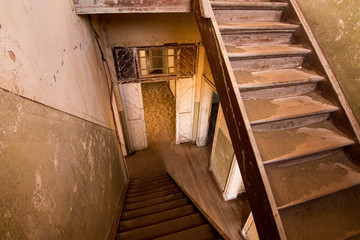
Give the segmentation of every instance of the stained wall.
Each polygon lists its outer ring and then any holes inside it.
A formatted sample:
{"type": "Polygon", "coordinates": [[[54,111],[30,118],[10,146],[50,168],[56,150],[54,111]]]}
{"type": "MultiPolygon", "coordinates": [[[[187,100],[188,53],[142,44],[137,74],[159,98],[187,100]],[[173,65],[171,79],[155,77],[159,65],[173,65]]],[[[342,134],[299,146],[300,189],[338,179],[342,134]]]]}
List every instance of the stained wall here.
{"type": "Polygon", "coordinates": [[[359,123],[360,121],[360,103],[359,99],[360,85],[360,5],[358,1],[344,0],[325,0],[317,1],[297,0],[300,7],[329,63],[359,123]]]}
{"type": "MultiPolygon", "coordinates": [[[[76,15],[71,0],[58,0],[50,1],[41,0],[37,1],[0,1],[0,173],[0,239],[107,239],[127,175],[114,126],[114,122],[111,110],[108,83],[105,79],[100,58],[86,16],[80,17],[76,15]]],[[[94,21],[96,29],[100,25],[94,21]]]]}

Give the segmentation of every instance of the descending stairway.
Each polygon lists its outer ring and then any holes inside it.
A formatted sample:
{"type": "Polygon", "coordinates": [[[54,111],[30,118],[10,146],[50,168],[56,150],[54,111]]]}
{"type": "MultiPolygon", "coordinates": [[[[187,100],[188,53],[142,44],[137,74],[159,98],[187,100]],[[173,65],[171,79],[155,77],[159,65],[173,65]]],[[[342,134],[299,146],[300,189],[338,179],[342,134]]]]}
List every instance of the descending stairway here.
{"type": "Polygon", "coordinates": [[[118,230],[117,239],[137,240],[146,239],[159,239],[164,240],[189,239],[200,240],[223,239],[220,235],[207,221],[172,179],[167,175],[163,175],[150,178],[142,179],[131,179],[125,202],[118,230]]]}
{"type": "MultiPolygon", "coordinates": [[[[331,115],[339,111],[339,107],[327,100],[327,92],[320,94],[318,84],[326,79],[315,72],[303,67],[303,61],[312,51],[294,43],[293,37],[299,25],[281,22],[282,11],[289,6],[286,2],[256,1],[236,1],[210,1],[213,11],[242,98],[239,103],[245,105],[246,113],[242,113],[244,118],[250,122],[251,130],[247,132],[256,140],[253,149],[261,154],[257,157],[260,167],[264,169],[262,177],[265,185],[269,183],[268,197],[270,202],[274,202],[272,209],[273,215],[280,218],[276,223],[281,239],[360,239],[360,167],[352,161],[343,149],[356,143],[356,137],[346,135],[335,127],[331,119],[331,115]]],[[[204,42],[205,50],[212,51],[206,48],[214,45],[204,42]]],[[[201,26],[205,20],[199,23],[201,31],[207,28],[201,26]]]]}

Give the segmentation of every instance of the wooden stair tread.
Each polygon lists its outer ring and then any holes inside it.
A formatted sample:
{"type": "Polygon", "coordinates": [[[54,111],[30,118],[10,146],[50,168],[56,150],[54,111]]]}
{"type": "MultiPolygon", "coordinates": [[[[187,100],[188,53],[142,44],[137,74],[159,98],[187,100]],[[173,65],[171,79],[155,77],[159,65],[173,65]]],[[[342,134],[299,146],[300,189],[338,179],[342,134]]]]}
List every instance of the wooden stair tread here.
{"type": "Polygon", "coordinates": [[[267,166],[266,169],[270,184],[272,187],[276,203],[280,209],[296,205],[346,189],[360,184],[360,167],[350,161],[345,155],[342,150],[337,153],[313,160],[295,162],[291,164],[286,163],[267,166]]]}
{"type": "Polygon", "coordinates": [[[189,200],[186,198],[183,198],[179,199],[154,205],[138,209],[127,211],[122,212],[121,220],[126,220],[139,217],[158,212],[165,211],[171,209],[181,207],[190,204],[189,200]]]}
{"type": "Polygon", "coordinates": [[[319,124],[313,124],[307,127],[302,127],[285,130],[272,131],[266,132],[253,132],[262,157],[264,164],[268,164],[282,161],[291,160],[339,148],[352,144],[355,142],[340,134],[329,122],[323,122],[319,124]]]}
{"type": "Polygon", "coordinates": [[[117,239],[130,239],[135,240],[150,239],[167,235],[184,230],[194,227],[199,226],[205,224],[200,214],[196,213],[188,216],[183,217],[152,225],[135,229],[130,231],[120,232],[117,237],[117,239]]]}
{"type": "Polygon", "coordinates": [[[280,214],[285,231],[288,239],[345,239],[353,233],[359,231],[360,221],[360,186],[356,187],[339,192],[302,204],[280,210],[280,214]]]}
{"type": "Polygon", "coordinates": [[[171,181],[165,181],[167,182],[154,183],[154,184],[138,186],[129,188],[128,193],[134,193],[144,191],[150,190],[154,188],[162,187],[175,184],[171,181]]]}
{"type": "Polygon", "coordinates": [[[195,208],[191,205],[187,205],[185,206],[176,208],[156,213],[128,220],[122,221],[120,223],[120,231],[126,231],[137,228],[154,224],[162,222],[181,217],[189,215],[196,213],[196,212],[195,208]]]}
{"type": "Polygon", "coordinates": [[[200,226],[189,229],[175,233],[163,237],[157,238],[155,239],[158,240],[182,240],[186,239],[187,240],[213,240],[217,239],[215,238],[211,229],[208,224],[205,224],[200,226]]]}
{"type": "Polygon", "coordinates": [[[223,35],[223,33],[238,31],[236,32],[243,31],[262,31],[262,32],[271,30],[284,31],[289,31],[293,32],[297,30],[298,26],[299,25],[285,23],[277,22],[231,22],[225,23],[227,22],[221,22],[223,23],[219,23],[219,27],[220,31],[223,35]]]}
{"type": "Polygon", "coordinates": [[[275,10],[280,10],[286,8],[288,4],[283,2],[274,2],[254,1],[211,1],[211,5],[213,9],[214,10],[231,9],[235,10],[237,9],[254,10],[263,9],[270,10],[268,9],[275,10]]]}
{"type": "Polygon", "coordinates": [[[312,115],[316,114],[333,112],[339,109],[329,103],[324,99],[317,95],[313,94],[309,94],[307,95],[290,97],[274,99],[266,99],[248,100],[244,100],[245,107],[250,121],[251,125],[293,118],[312,115]]]}
{"type": "Polygon", "coordinates": [[[147,180],[143,180],[139,179],[138,180],[134,179],[131,179],[130,186],[136,186],[147,185],[153,183],[168,181],[173,181],[167,176],[163,176],[161,177],[157,177],[151,178],[147,180]]]}
{"type": "Polygon", "coordinates": [[[315,83],[324,80],[324,77],[320,76],[313,72],[308,70],[290,69],[283,69],[281,70],[261,71],[257,72],[235,71],[234,72],[240,91],[245,91],[249,90],[266,88],[273,87],[292,85],[296,84],[315,83]]]}
{"type": "Polygon", "coordinates": [[[144,201],[147,200],[164,196],[171,194],[173,194],[181,192],[178,188],[172,188],[174,189],[169,189],[164,191],[148,194],[131,198],[126,198],[125,200],[125,204],[127,204],[144,201]]]}
{"type": "Polygon", "coordinates": [[[172,179],[168,176],[170,175],[164,174],[155,176],[147,177],[135,177],[131,178],[132,181],[137,182],[146,182],[156,179],[161,179],[163,178],[172,179]]]}
{"type": "Polygon", "coordinates": [[[134,203],[125,204],[124,209],[124,211],[128,211],[137,209],[150,206],[152,205],[170,201],[178,199],[185,197],[183,193],[174,193],[176,194],[172,194],[164,196],[143,201],[134,203]]]}
{"type": "Polygon", "coordinates": [[[137,191],[132,193],[128,193],[127,196],[127,198],[131,198],[140,196],[144,196],[145,195],[154,193],[163,191],[173,189],[178,187],[173,183],[168,185],[152,188],[154,189],[147,189],[143,191],[137,191]]]}
{"type": "Polygon", "coordinates": [[[297,45],[278,44],[274,45],[270,45],[250,46],[243,46],[225,45],[230,60],[233,58],[245,58],[243,59],[254,58],[275,57],[286,56],[305,55],[311,52],[310,50],[297,45]]]}

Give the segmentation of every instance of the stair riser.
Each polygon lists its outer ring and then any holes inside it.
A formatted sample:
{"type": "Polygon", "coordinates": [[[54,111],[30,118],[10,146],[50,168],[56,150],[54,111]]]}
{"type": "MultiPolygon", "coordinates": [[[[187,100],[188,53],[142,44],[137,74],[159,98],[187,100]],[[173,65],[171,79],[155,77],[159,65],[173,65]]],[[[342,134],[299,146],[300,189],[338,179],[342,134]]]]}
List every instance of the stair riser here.
{"type": "Polygon", "coordinates": [[[135,218],[147,215],[152,214],[163,211],[188,205],[189,203],[189,201],[185,198],[178,200],[161,204],[152,206],[151,207],[127,212],[123,212],[122,216],[122,220],[126,220],[135,218]]]}
{"type": "Polygon", "coordinates": [[[187,206],[162,212],[151,215],[146,216],[130,220],[124,221],[120,223],[120,231],[129,231],[129,230],[154,224],[162,222],[181,217],[189,215],[196,213],[196,211],[194,207],[190,205],[187,206]]]}
{"type": "Polygon", "coordinates": [[[147,189],[142,191],[140,190],[136,191],[132,193],[128,193],[127,197],[130,198],[139,196],[143,195],[157,192],[162,191],[169,189],[177,188],[176,187],[176,185],[172,184],[170,185],[164,186],[153,189],[147,189]]]}
{"type": "Polygon", "coordinates": [[[161,179],[157,179],[149,181],[144,181],[146,182],[140,181],[142,182],[138,181],[132,181],[130,185],[130,187],[144,186],[154,184],[165,182],[167,182],[172,181],[168,178],[163,178],[161,179]]]}
{"type": "Polygon", "coordinates": [[[184,217],[153,225],[142,228],[136,229],[118,234],[117,239],[127,239],[140,240],[151,239],[164,236],[181,231],[191,228],[199,226],[204,224],[204,222],[199,214],[194,214],[189,216],[184,217]]]}
{"type": "Polygon", "coordinates": [[[249,100],[249,99],[253,100],[258,99],[269,99],[285,97],[296,96],[303,94],[308,93],[312,91],[316,88],[317,84],[315,83],[310,83],[312,84],[307,84],[291,86],[287,86],[272,88],[267,88],[255,90],[240,90],[242,98],[245,100],[249,100]]]}
{"type": "Polygon", "coordinates": [[[320,122],[324,121],[329,117],[329,113],[323,113],[325,114],[320,114],[309,116],[302,117],[283,120],[266,123],[252,125],[252,127],[253,131],[258,132],[270,131],[281,130],[291,129],[292,128],[305,126],[311,124],[320,122]]]}
{"type": "Polygon", "coordinates": [[[128,211],[137,209],[150,206],[156,204],[163,203],[169,201],[171,201],[185,197],[182,193],[180,193],[178,194],[170,195],[162,198],[152,199],[148,201],[140,202],[138,203],[128,204],[124,206],[124,211],[128,211]]]}
{"type": "Polygon", "coordinates": [[[233,22],[237,23],[240,22],[273,22],[280,21],[280,20],[282,14],[282,10],[214,10],[214,12],[217,22],[228,22],[226,23],[233,22]]]}
{"type": "Polygon", "coordinates": [[[159,188],[171,185],[173,185],[173,182],[163,182],[165,183],[161,183],[147,186],[140,187],[136,187],[129,189],[128,193],[132,193],[141,192],[147,191],[155,188],[159,188]]]}
{"type": "Polygon", "coordinates": [[[179,193],[180,192],[179,189],[170,189],[172,190],[168,190],[151,194],[150,194],[143,196],[127,199],[125,200],[125,204],[127,204],[139,202],[155,198],[165,196],[171,194],[179,193]]]}
{"type": "Polygon", "coordinates": [[[270,58],[256,59],[250,59],[238,60],[231,58],[231,62],[232,68],[235,70],[252,71],[257,71],[276,70],[283,69],[296,68],[302,65],[304,58],[303,56],[285,56],[283,57],[270,58]]]}
{"type": "Polygon", "coordinates": [[[290,44],[293,34],[292,32],[286,33],[281,32],[275,33],[276,32],[268,33],[263,33],[253,32],[251,33],[244,33],[234,34],[236,33],[228,34],[222,34],[222,37],[225,44],[245,45],[252,46],[250,45],[269,44],[290,44]]]}

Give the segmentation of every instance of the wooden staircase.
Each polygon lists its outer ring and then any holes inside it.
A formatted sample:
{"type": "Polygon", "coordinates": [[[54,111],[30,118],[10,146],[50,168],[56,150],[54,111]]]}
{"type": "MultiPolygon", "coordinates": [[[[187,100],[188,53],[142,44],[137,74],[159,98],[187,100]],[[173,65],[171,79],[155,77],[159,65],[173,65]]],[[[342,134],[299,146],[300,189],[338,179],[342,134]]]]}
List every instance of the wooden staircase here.
{"type": "Polygon", "coordinates": [[[261,239],[360,239],[360,177],[358,132],[341,94],[318,50],[303,19],[299,18],[299,9],[293,2],[249,1],[210,1],[196,0],[194,9],[220,99],[248,194],[250,203],[261,239]]]}
{"type": "Polygon", "coordinates": [[[155,177],[143,179],[136,178],[131,180],[125,201],[116,239],[138,240],[145,239],[159,239],[164,240],[189,239],[200,240],[223,239],[221,236],[212,226],[178,186],[168,175],[163,175],[155,177]]]}

